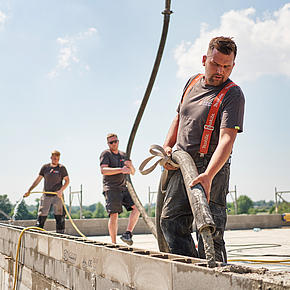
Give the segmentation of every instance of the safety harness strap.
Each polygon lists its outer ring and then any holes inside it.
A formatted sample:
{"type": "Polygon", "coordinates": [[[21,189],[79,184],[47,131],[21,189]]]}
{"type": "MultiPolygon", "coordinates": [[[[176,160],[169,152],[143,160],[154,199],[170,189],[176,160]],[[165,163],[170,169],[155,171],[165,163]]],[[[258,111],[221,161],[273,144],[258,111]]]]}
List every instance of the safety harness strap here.
{"type": "Polygon", "coordinates": [[[183,100],[187,94],[191,91],[192,87],[203,77],[203,74],[199,74],[193,78],[185,91],[182,97],[181,104],[183,101],[183,100]]]}
{"type": "Polygon", "coordinates": [[[200,151],[201,155],[207,154],[209,146],[212,133],[214,129],[214,126],[218,111],[224,97],[231,87],[238,86],[233,82],[231,82],[225,86],[218,94],[215,98],[212,104],[207,118],[206,123],[204,126],[204,129],[200,146],[200,151]]]}

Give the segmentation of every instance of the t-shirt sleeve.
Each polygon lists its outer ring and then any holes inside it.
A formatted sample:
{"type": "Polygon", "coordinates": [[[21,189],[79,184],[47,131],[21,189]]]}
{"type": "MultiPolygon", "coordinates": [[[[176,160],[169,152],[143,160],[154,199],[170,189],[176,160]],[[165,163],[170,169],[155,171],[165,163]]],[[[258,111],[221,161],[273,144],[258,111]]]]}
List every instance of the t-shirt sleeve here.
{"type": "Polygon", "coordinates": [[[65,177],[68,176],[68,174],[67,170],[65,166],[63,166],[59,169],[61,169],[61,175],[63,179],[65,177]]]}
{"type": "Polygon", "coordinates": [[[123,151],[121,155],[122,157],[125,161],[131,160],[130,161],[132,160],[130,159],[129,159],[126,153],[124,152],[123,151]]]}
{"type": "Polygon", "coordinates": [[[109,165],[110,163],[110,159],[107,153],[108,152],[103,152],[100,157],[100,165],[106,164],[109,165]]]}
{"type": "Polygon", "coordinates": [[[245,99],[242,90],[238,87],[234,87],[227,93],[229,94],[225,100],[224,101],[221,120],[221,124],[220,128],[232,128],[237,129],[239,133],[244,131],[243,130],[244,111],[245,99]]]}
{"type": "Polygon", "coordinates": [[[183,90],[182,96],[180,101],[176,110],[179,114],[180,112],[180,107],[184,97],[184,95],[188,86],[189,86],[191,82],[197,75],[195,75],[189,79],[186,84],[183,90]]]}
{"type": "Polygon", "coordinates": [[[39,175],[44,177],[45,166],[44,164],[40,170],[39,175]]]}

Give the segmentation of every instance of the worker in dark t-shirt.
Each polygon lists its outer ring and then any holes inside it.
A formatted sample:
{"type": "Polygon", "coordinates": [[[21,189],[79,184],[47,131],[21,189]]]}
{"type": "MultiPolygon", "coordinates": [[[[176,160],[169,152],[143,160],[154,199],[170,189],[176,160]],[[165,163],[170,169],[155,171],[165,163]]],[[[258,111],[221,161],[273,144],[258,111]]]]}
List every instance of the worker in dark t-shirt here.
{"type": "Polygon", "coordinates": [[[205,68],[205,74],[194,75],[187,83],[177,110],[177,114],[172,123],[163,146],[166,152],[170,157],[174,144],[178,149],[189,153],[194,161],[199,174],[190,184],[185,184],[180,170],[174,170],[175,168],[166,163],[165,167],[169,170],[169,178],[161,216],[161,227],[171,253],[195,257],[206,258],[202,238],[198,232],[198,252],[196,251],[191,234],[192,229],[193,215],[186,192],[185,186],[192,187],[199,184],[203,187],[216,227],[213,237],[216,261],[227,262],[224,238],[224,232],[226,224],[226,196],[228,192],[230,168],[230,159],[232,150],[237,134],[243,131],[244,104],[245,100],[241,88],[232,82],[229,77],[234,67],[237,50],[236,43],[229,37],[216,37],[210,41],[207,53],[202,59],[202,63],[205,68]]]}
{"type": "Polygon", "coordinates": [[[56,233],[64,233],[65,227],[65,214],[63,206],[61,199],[63,196],[63,192],[67,187],[69,183],[69,177],[67,171],[65,167],[59,163],[60,155],[59,151],[54,150],[51,155],[51,163],[43,165],[40,171],[38,176],[29,189],[24,195],[24,197],[29,196],[30,192],[38,185],[44,177],[44,192],[56,192],[57,195],[53,194],[45,193],[41,197],[39,206],[37,222],[36,226],[42,228],[43,228],[48,214],[50,210],[51,206],[53,206],[54,214],[56,221],[56,233]],[[65,181],[63,185],[63,180],[65,181]]]}
{"type": "Polygon", "coordinates": [[[129,216],[129,220],[126,232],[121,235],[121,240],[129,245],[133,245],[132,232],[139,218],[139,212],[134,203],[128,191],[126,184],[126,174],[135,174],[135,169],[131,161],[126,156],[126,154],[118,149],[119,143],[117,135],[112,133],[107,135],[107,143],[109,148],[101,153],[100,160],[101,173],[103,174],[103,192],[106,202],[106,209],[109,214],[109,218],[108,227],[112,242],[112,243],[116,243],[116,239],[118,228],[118,216],[122,211],[122,205],[129,211],[132,211],[129,216]]]}

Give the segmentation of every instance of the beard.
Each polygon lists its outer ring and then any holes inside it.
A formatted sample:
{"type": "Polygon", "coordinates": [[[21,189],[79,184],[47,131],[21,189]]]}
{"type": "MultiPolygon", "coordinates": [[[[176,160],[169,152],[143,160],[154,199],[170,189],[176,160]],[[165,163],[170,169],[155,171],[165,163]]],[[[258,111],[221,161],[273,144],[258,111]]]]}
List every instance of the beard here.
{"type": "Polygon", "coordinates": [[[214,74],[212,75],[208,78],[208,84],[214,86],[218,86],[222,84],[223,82],[224,84],[224,77],[221,75],[214,74]]]}

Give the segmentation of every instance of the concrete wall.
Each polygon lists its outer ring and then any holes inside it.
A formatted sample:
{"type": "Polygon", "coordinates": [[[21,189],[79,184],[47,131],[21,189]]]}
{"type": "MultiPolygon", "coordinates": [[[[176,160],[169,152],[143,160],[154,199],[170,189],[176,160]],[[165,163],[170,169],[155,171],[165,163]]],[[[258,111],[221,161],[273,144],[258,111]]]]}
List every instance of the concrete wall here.
{"type": "Polygon", "coordinates": [[[227,229],[235,230],[236,229],[242,229],[263,228],[276,228],[286,226],[290,226],[290,222],[284,222],[282,219],[282,215],[280,214],[262,214],[260,215],[228,215],[228,218],[226,228],[227,229]]]}
{"type": "MultiPolygon", "coordinates": [[[[134,289],[147,290],[177,290],[206,289],[273,289],[290,289],[290,273],[273,273],[249,268],[229,266],[211,269],[205,268],[203,260],[126,247],[115,245],[90,241],[72,236],[32,231],[26,231],[21,244],[18,282],[19,289],[48,290],[56,289],[115,290],[130,290],[134,289]]],[[[0,224],[0,281],[1,289],[11,289],[13,281],[13,269],[18,239],[21,229],[11,226],[0,224]]]]}
{"type": "MultiPolygon", "coordinates": [[[[290,226],[290,222],[283,222],[280,214],[274,214],[272,215],[267,214],[263,215],[228,215],[227,225],[226,229],[232,229],[230,230],[239,229],[266,228],[275,228],[285,226],[290,226]]],[[[107,226],[108,219],[83,219],[81,220],[74,220],[75,223],[80,230],[84,235],[88,236],[109,235],[107,226]]],[[[140,218],[135,228],[134,233],[137,234],[146,234],[150,232],[144,221],[140,218]]],[[[120,234],[125,231],[127,226],[128,220],[127,218],[119,218],[119,224],[118,233],[120,234]]],[[[77,235],[76,231],[72,226],[69,220],[66,220],[66,234],[77,235]]],[[[49,231],[55,231],[55,220],[47,220],[45,225],[45,229],[49,231]]],[[[25,227],[30,226],[35,224],[35,220],[31,220],[27,221],[15,221],[14,224],[19,225],[25,227]]],[[[154,217],[151,221],[155,222],[154,217]]]]}

